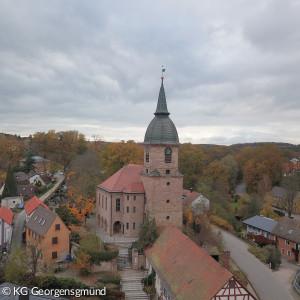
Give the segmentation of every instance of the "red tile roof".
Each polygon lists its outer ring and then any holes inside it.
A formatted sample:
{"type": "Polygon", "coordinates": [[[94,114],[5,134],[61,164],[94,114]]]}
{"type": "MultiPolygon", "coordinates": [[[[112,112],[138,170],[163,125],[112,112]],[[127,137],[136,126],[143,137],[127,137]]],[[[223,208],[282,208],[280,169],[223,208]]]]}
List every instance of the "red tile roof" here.
{"type": "Polygon", "coordinates": [[[110,192],[115,191],[129,193],[144,193],[144,188],[142,183],[140,179],[140,174],[143,170],[143,166],[139,165],[129,164],[118,171],[101,184],[97,186],[99,187],[110,192]]]}
{"type": "Polygon", "coordinates": [[[28,216],[40,205],[49,210],[48,206],[43,203],[40,199],[35,196],[29,200],[24,206],[25,211],[28,216]]]}
{"type": "Polygon", "coordinates": [[[10,225],[12,224],[13,216],[13,212],[11,210],[4,206],[0,207],[0,218],[8,224],[10,225]]]}
{"type": "Polygon", "coordinates": [[[176,227],[170,223],[162,232],[152,247],[145,250],[146,255],[160,278],[164,283],[169,292],[173,294],[173,298],[185,300],[187,299],[192,300],[211,299],[229,280],[233,276],[229,271],[224,268],[202,249],[192,241],[176,227]]]}

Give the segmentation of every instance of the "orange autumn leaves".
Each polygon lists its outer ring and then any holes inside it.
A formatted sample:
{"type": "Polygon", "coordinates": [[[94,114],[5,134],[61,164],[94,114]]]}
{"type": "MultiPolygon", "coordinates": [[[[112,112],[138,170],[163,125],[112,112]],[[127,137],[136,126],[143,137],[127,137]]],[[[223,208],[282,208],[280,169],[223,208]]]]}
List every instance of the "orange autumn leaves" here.
{"type": "MultiPolygon", "coordinates": [[[[83,220],[87,214],[91,213],[94,209],[95,197],[91,197],[88,195],[84,195],[81,193],[79,188],[74,185],[70,184],[69,186],[68,184],[68,195],[70,199],[68,204],[67,205],[71,212],[71,213],[75,215],[78,220],[83,220]]],[[[70,178],[76,174],[76,172],[70,172],[67,177],[67,181],[69,182],[70,178]]]]}

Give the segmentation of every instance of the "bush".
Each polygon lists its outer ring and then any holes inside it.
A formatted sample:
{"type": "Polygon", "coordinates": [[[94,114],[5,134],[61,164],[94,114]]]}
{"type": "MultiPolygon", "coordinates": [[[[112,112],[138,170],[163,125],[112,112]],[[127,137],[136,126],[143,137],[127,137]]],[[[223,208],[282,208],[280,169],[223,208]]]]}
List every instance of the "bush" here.
{"type": "Polygon", "coordinates": [[[268,255],[267,256],[267,262],[268,264],[271,263],[271,267],[272,269],[276,269],[281,263],[281,255],[279,251],[274,247],[276,246],[268,245],[263,248],[267,251],[268,255]]]}
{"type": "Polygon", "coordinates": [[[91,249],[85,249],[87,253],[91,256],[92,261],[96,264],[100,264],[102,260],[103,261],[109,261],[117,257],[118,257],[119,251],[117,250],[112,250],[114,251],[109,250],[105,250],[99,251],[91,249]]]}
{"type": "Polygon", "coordinates": [[[233,230],[233,226],[227,221],[217,216],[213,215],[211,216],[210,217],[211,221],[217,225],[227,230],[233,230]]]}

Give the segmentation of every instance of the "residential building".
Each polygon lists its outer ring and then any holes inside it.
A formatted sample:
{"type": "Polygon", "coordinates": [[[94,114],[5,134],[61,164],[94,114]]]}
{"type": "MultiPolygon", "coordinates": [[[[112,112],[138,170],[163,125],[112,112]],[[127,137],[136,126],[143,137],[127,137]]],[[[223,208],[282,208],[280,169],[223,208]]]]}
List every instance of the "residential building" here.
{"type": "Polygon", "coordinates": [[[24,206],[24,207],[26,214],[26,223],[32,215],[35,210],[40,206],[44,207],[44,208],[49,210],[48,206],[41,201],[40,199],[35,196],[34,195],[24,206]]]}
{"type": "MultiPolygon", "coordinates": [[[[288,195],[288,190],[282,187],[274,186],[270,192],[270,194],[273,199],[272,204],[273,206],[281,209],[285,209],[287,206],[286,200],[288,195]]],[[[293,202],[293,206],[292,213],[300,213],[300,192],[296,191],[295,194],[295,196],[293,202]]]]}
{"type": "MultiPolygon", "coordinates": [[[[37,173],[42,174],[43,172],[47,172],[50,166],[50,160],[48,160],[40,156],[35,156],[31,157],[33,158],[35,162],[34,165],[35,166],[35,170],[37,173]]],[[[26,161],[26,158],[19,160],[19,163],[21,167],[24,166],[24,162],[26,161]]]]}
{"type": "Polygon", "coordinates": [[[298,220],[286,217],[282,217],[272,231],[272,235],[275,236],[277,248],[280,252],[282,256],[288,259],[293,260],[300,263],[299,251],[300,249],[300,220],[298,220]]]}
{"type": "Polygon", "coordinates": [[[12,209],[18,206],[23,203],[23,197],[21,196],[16,196],[14,197],[7,197],[2,199],[1,202],[1,207],[4,206],[8,208],[8,209],[12,209]]]}
{"type": "Polygon", "coordinates": [[[171,223],[181,228],[182,224],[182,204],[183,176],[178,170],[178,157],[179,141],[176,128],[169,116],[162,76],[162,80],[155,114],[146,131],[144,141],[144,165],[129,165],[124,167],[113,175],[103,183],[97,186],[96,197],[96,204],[97,224],[108,235],[120,234],[129,237],[138,237],[139,230],[140,226],[143,222],[146,212],[149,212],[150,216],[155,218],[158,226],[164,226],[171,223]]]}
{"type": "Polygon", "coordinates": [[[169,223],[163,230],[153,246],[145,250],[146,260],[146,268],[149,275],[153,268],[156,274],[156,279],[155,286],[158,297],[163,300],[169,300],[173,299],[184,300],[188,299],[193,300],[220,299],[224,300],[235,299],[256,299],[232,274],[201,248],[192,241],[175,226],[169,223]]]}
{"type": "Polygon", "coordinates": [[[40,252],[40,257],[43,261],[48,262],[53,262],[61,260],[65,260],[69,254],[70,242],[70,231],[58,215],[52,211],[41,206],[38,206],[35,210],[26,224],[26,245],[27,249],[31,247],[40,252]]]}
{"type": "Polygon", "coordinates": [[[256,242],[262,244],[275,244],[275,240],[271,238],[271,233],[275,226],[276,226],[277,222],[272,219],[257,215],[243,221],[241,222],[247,226],[247,236],[252,239],[256,242]]]}
{"type": "Polygon", "coordinates": [[[202,214],[208,211],[210,206],[210,200],[203,195],[203,194],[193,191],[187,193],[186,197],[183,198],[183,208],[190,206],[196,214],[202,214]]]}
{"type": "Polygon", "coordinates": [[[3,205],[0,209],[0,250],[1,250],[5,247],[6,247],[11,244],[12,230],[12,226],[13,214],[11,210],[4,206],[3,205]]]}
{"type": "Polygon", "coordinates": [[[17,187],[17,191],[18,195],[23,197],[25,201],[31,197],[36,196],[34,195],[38,194],[38,188],[34,185],[18,185],[17,187]]]}

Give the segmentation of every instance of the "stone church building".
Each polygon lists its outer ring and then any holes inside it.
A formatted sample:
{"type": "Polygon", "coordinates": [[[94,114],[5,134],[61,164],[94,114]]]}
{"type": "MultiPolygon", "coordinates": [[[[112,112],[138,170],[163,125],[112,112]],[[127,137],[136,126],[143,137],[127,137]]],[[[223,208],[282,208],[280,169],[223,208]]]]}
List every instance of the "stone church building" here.
{"type": "Polygon", "coordinates": [[[148,211],[151,217],[155,217],[157,226],[164,226],[171,223],[180,228],[182,227],[182,206],[183,176],[178,169],[178,158],[179,140],[176,128],[169,116],[162,76],[162,79],[155,116],[147,128],[143,144],[144,146],[144,165],[138,165],[130,164],[124,167],[114,174],[104,182],[97,186],[96,197],[96,211],[97,225],[109,236],[116,234],[128,237],[137,237],[147,211],[148,211]]]}

